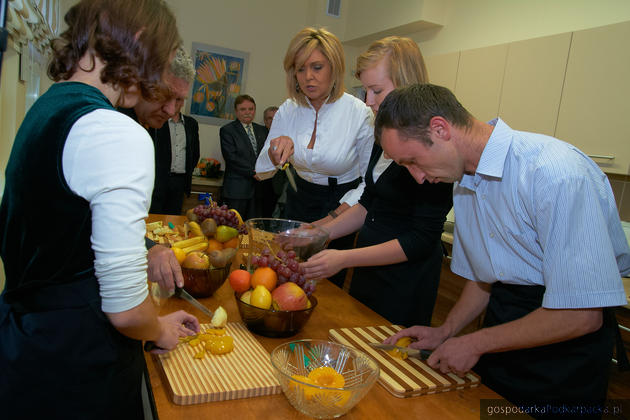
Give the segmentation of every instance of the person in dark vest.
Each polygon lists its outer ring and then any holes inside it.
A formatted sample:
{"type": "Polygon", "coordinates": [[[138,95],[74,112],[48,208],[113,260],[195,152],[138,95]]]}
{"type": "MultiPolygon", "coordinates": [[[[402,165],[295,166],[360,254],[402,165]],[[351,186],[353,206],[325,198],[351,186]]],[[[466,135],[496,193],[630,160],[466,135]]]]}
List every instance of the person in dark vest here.
{"type": "Polygon", "coordinates": [[[389,157],[407,168],[417,182],[456,182],[453,198],[456,220],[451,271],[468,279],[458,300],[442,325],[436,328],[416,326],[403,330],[386,340],[389,345],[406,335],[418,340],[410,346],[420,349],[434,349],[427,363],[445,373],[452,372],[461,376],[473,368],[487,386],[536,417],[551,417],[576,404],[585,409],[576,418],[598,413],[606,397],[616,324],[610,307],[627,304],[620,277],[630,275],[630,250],[622,229],[615,201],[608,178],[594,162],[574,146],[549,136],[513,130],[501,118],[485,123],[474,118],[447,88],[426,84],[394,90],[381,105],[376,118],[375,137],[389,157]],[[485,310],[484,327],[472,333],[457,336],[458,332],[485,310]]]}
{"type": "Polygon", "coordinates": [[[146,369],[141,340],[151,340],[164,351],[175,348],[181,337],[200,331],[197,318],[182,311],[159,317],[148,293],[145,223],[153,186],[154,168],[153,145],[146,130],[114,107],[131,107],[142,97],[161,101],[165,93],[162,77],[180,42],[174,16],[162,0],[83,0],[72,7],[64,18],[69,28],[53,44],[53,57],[47,73],[57,82],[31,106],[17,134],[6,169],[6,183],[0,207],[0,252],[6,272],[6,286],[0,297],[0,411],[5,418],[143,419],[142,378],[146,369]]]}

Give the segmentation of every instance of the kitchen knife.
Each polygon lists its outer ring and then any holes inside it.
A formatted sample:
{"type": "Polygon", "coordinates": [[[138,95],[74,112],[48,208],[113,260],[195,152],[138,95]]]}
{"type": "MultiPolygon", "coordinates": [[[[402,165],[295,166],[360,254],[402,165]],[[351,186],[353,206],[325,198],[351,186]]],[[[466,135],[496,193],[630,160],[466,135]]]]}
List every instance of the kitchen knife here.
{"type": "MultiPolygon", "coordinates": [[[[194,298],[182,288],[176,286],[175,289],[174,296],[186,300],[194,306],[212,319],[214,313],[194,298]]],[[[146,341],[144,347],[144,351],[149,352],[155,349],[161,349],[160,347],[155,345],[155,343],[151,341],[146,341]]]]}
{"type": "Polygon", "coordinates": [[[293,189],[293,190],[297,192],[297,186],[293,174],[290,169],[289,164],[288,162],[286,163],[279,168],[283,171],[284,171],[290,184],[293,189]]]}
{"type": "Polygon", "coordinates": [[[368,344],[374,348],[386,351],[397,349],[401,352],[405,353],[409,356],[419,358],[425,361],[429,357],[432,352],[431,350],[427,350],[423,349],[421,350],[415,349],[408,347],[401,347],[393,345],[389,345],[380,343],[370,343],[368,344]]]}

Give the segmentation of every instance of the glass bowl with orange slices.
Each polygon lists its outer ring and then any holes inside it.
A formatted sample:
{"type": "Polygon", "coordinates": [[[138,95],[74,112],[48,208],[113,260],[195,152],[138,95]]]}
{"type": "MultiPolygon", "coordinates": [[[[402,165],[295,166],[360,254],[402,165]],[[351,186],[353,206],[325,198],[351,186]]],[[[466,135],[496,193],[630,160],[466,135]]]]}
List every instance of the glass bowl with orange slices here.
{"type": "Polygon", "coordinates": [[[367,394],[380,375],[380,368],[375,360],[362,351],[337,343],[320,340],[300,340],[282,344],[274,349],[270,356],[274,374],[281,385],[284,394],[292,406],[302,413],[315,418],[335,418],[346,414],[367,394]]]}

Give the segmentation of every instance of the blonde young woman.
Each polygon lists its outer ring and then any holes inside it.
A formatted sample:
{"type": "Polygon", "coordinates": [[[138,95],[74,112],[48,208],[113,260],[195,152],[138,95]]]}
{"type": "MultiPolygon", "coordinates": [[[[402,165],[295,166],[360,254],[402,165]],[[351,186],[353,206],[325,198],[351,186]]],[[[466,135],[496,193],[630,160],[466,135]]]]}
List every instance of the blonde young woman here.
{"type": "MultiPolygon", "coordinates": [[[[289,45],[284,61],[288,94],[289,98],[282,104],[274,117],[270,132],[256,163],[256,173],[271,171],[290,160],[297,173],[297,192],[288,186],[285,217],[308,222],[331,220],[358,202],[363,190],[362,178],[366,172],[373,141],[373,116],[369,108],[357,98],[344,92],[343,80],[345,68],[343,48],[337,37],[324,29],[305,28],[294,37],[289,45]]],[[[337,246],[346,248],[352,246],[352,236],[345,238],[338,236],[337,246]]],[[[341,287],[345,276],[341,274],[329,279],[341,287]]]]}
{"type": "MultiPolygon", "coordinates": [[[[330,231],[333,239],[360,230],[356,248],[347,250],[327,249],[315,255],[303,264],[307,278],[326,277],[346,267],[355,267],[350,290],[352,295],[393,323],[405,325],[429,325],[437,293],[442,259],[441,236],[446,215],[452,206],[452,184],[417,184],[407,170],[384,155],[380,146],[375,143],[365,177],[366,187],[360,201],[337,218],[324,224],[324,228],[330,231]]],[[[381,102],[394,88],[428,81],[424,60],[416,43],[405,37],[387,37],[374,43],[357,58],[356,77],[360,79],[366,91],[366,102],[376,113],[381,102]]]]}

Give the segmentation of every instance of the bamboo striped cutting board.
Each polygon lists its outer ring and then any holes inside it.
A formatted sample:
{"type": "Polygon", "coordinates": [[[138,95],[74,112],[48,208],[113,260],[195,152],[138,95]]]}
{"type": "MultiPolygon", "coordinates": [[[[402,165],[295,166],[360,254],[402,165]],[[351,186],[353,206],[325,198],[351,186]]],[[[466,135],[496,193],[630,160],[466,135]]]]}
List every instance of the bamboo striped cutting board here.
{"type": "MultiPolygon", "coordinates": [[[[166,379],[167,389],[174,404],[185,405],[276,394],[281,392],[280,384],[274,376],[269,354],[242,323],[227,323],[226,333],[234,338],[234,351],[223,355],[214,355],[207,353],[203,359],[197,359],[193,357],[199,348],[194,348],[183,342],[174,350],[166,354],[158,355],[156,359],[166,379]]],[[[202,330],[208,329],[210,324],[202,324],[202,330]]]]}
{"type": "Polygon", "coordinates": [[[368,343],[380,343],[385,339],[403,328],[394,324],[390,326],[381,326],[333,329],[329,330],[330,339],[339,343],[356,348],[372,356],[378,363],[381,370],[378,382],[386,389],[396,397],[403,398],[448,391],[478,386],[480,382],[480,377],[473,373],[468,373],[465,378],[461,378],[454,374],[443,374],[429,367],[425,361],[415,358],[401,359],[393,357],[383,351],[372,348],[368,343]]]}

